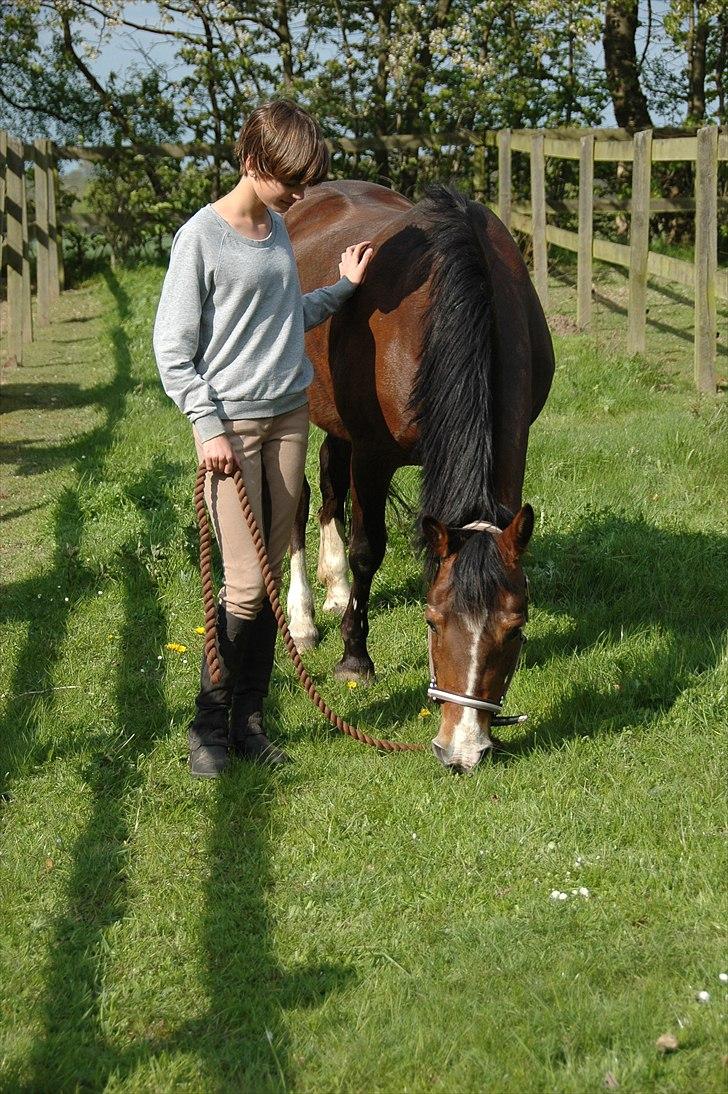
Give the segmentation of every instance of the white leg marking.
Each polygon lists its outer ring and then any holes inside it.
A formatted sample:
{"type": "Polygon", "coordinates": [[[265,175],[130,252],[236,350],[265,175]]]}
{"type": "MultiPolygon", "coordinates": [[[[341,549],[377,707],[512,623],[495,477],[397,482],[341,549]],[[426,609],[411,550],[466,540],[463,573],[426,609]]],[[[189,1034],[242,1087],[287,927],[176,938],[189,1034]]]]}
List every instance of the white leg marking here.
{"type": "MultiPolygon", "coordinates": [[[[478,711],[469,707],[462,707],[460,717],[453,731],[451,746],[454,762],[460,764],[468,769],[475,765],[481,754],[483,745],[487,743],[488,739],[478,719],[478,711]]],[[[478,677],[480,636],[483,630],[484,621],[467,620],[467,625],[473,639],[465,693],[474,695],[478,677]]]]}
{"type": "Polygon", "coordinates": [[[291,554],[289,590],[287,600],[287,617],[291,634],[299,650],[312,649],[318,642],[318,634],[314,620],[314,605],[306,568],[305,548],[300,548],[291,554]]]}
{"type": "Polygon", "coordinates": [[[336,519],[320,526],[320,538],[317,574],[318,579],[327,589],[327,594],[323,609],[338,614],[343,614],[348,604],[350,593],[350,587],[348,579],[348,567],[343,525],[336,519]]]}

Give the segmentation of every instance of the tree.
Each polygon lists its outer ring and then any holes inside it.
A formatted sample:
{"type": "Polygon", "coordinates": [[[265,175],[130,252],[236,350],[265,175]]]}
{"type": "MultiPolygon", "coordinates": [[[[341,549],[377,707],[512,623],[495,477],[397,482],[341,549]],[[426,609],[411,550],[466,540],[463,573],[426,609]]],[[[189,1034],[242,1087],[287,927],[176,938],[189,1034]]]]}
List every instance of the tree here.
{"type": "Polygon", "coordinates": [[[603,40],[606,79],[618,126],[632,131],[653,127],[646,99],[641,86],[635,43],[635,36],[638,25],[638,0],[607,0],[604,19],[603,40]]]}

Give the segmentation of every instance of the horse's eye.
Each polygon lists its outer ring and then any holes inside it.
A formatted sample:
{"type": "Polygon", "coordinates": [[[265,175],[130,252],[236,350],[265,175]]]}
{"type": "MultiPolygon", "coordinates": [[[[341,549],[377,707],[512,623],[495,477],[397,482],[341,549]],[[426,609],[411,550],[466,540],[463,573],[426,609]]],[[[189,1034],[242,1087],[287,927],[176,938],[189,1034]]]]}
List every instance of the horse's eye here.
{"type": "Polygon", "coordinates": [[[429,629],[433,631],[434,632],[436,632],[437,628],[435,623],[432,619],[426,618],[426,623],[429,629]]]}
{"type": "Polygon", "coordinates": [[[505,637],[505,641],[511,641],[517,638],[524,639],[525,637],[522,632],[521,626],[516,626],[518,627],[511,628],[507,633],[505,637]]]}

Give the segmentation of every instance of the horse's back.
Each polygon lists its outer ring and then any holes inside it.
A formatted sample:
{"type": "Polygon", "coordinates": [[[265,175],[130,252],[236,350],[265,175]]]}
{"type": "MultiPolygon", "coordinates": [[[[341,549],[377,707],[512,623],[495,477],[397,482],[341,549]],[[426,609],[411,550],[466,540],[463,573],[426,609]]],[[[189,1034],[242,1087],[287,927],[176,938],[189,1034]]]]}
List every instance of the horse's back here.
{"type": "Polygon", "coordinates": [[[353,211],[364,207],[371,211],[386,210],[402,211],[411,208],[412,203],[402,195],[388,188],[375,183],[361,180],[334,180],[317,185],[309,190],[304,201],[297,204],[287,218],[287,224],[292,225],[313,215],[329,215],[336,221],[349,210],[353,211]]]}
{"type": "Polygon", "coordinates": [[[309,190],[304,200],[297,203],[286,216],[286,225],[303,272],[304,292],[316,286],[316,275],[321,274],[330,281],[341,251],[347,246],[362,239],[372,240],[384,233],[388,233],[396,222],[412,208],[412,203],[401,195],[380,185],[363,181],[344,180],[323,183],[309,190]],[[308,274],[313,274],[310,284],[308,274]]]}

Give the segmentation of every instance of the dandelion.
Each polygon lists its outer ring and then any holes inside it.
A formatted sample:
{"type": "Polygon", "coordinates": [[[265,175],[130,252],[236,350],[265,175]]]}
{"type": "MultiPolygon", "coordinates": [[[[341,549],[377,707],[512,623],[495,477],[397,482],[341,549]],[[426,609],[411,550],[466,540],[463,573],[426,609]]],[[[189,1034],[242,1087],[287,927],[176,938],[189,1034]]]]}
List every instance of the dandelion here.
{"type": "Polygon", "coordinates": [[[348,681],[347,682],[347,687],[350,689],[354,689],[358,686],[356,681],[352,680],[348,681]]]}
{"type": "Polygon", "coordinates": [[[580,886],[578,890],[578,895],[584,898],[588,899],[590,896],[590,892],[588,888],[584,886],[580,886]]]}
{"type": "Polygon", "coordinates": [[[718,974],[718,979],[723,983],[728,983],[728,973],[724,972],[722,972],[718,974]]]}
{"type": "Polygon", "coordinates": [[[203,635],[204,637],[205,632],[205,628],[201,626],[199,626],[195,628],[195,633],[199,635],[203,635]]]}
{"type": "Polygon", "coordinates": [[[421,718],[430,717],[432,713],[428,709],[423,707],[420,711],[419,713],[419,717],[421,718]]]}
{"type": "Polygon", "coordinates": [[[170,651],[182,654],[187,652],[187,647],[181,644],[175,642],[171,642],[166,644],[165,648],[170,650],[170,651]]]}
{"type": "Polygon", "coordinates": [[[550,899],[557,901],[564,901],[568,899],[568,894],[562,891],[561,891],[555,889],[550,892],[550,899]]]}
{"type": "Polygon", "coordinates": [[[696,1000],[702,1004],[706,1004],[710,1002],[710,996],[709,992],[705,990],[702,990],[696,993],[696,1000]]]}

